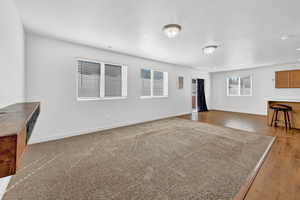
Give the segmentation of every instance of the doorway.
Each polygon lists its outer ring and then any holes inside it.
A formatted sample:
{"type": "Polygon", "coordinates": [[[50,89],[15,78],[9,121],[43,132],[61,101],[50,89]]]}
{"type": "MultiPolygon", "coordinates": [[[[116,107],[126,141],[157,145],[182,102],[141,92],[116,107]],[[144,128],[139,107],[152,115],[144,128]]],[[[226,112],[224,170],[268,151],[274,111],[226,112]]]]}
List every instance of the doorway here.
{"type": "Polygon", "coordinates": [[[208,111],[206,103],[205,92],[205,80],[203,79],[192,79],[192,112],[204,112],[208,111]]]}

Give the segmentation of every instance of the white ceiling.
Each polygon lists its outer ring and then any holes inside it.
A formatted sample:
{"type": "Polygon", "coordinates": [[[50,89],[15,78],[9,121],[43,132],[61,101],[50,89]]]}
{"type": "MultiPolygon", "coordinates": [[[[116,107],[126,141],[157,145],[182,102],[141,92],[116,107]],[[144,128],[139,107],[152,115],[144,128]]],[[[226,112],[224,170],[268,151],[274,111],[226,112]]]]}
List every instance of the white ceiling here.
{"type": "Polygon", "coordinates": [[[300,62],[300,51],[294,50],[300,47],[300,0],[21,0],[15,0],[25,27],[28,30],[79,43],[107,49],[111,46],[110,50],[161,61],[215,71],[254,67],[264,65],[294,63],[300,62]],[[183,29],[179,36],[173,39],[166,38],[162,31],[162,27],[170,23],[179,23],[183,29]],[[215,54],[208,56],[202,54],[202,47],[212,44],[222,45],[215,54]],[[294,35],[289,39],[284,41],[279,38],[284,34],[294,35]]]}

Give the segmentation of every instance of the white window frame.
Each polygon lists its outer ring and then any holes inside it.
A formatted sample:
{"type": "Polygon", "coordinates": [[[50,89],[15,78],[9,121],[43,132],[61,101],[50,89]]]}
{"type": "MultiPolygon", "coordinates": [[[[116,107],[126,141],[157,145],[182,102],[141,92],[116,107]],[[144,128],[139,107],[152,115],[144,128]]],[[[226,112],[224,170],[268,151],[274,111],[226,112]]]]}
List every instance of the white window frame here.
{"type": "Polygon", "coordinates": [[[150,96],[140,96],[141,99],[145,99],[160,98],[168,98],[168,86],[169,88],[168,81],[168,72],[164,72],[159,70],[157,70],[146,68],[141,68],[140,70],[144,69],[146,70],[150,70],[151,74],[150,81],[150,96]],[[153,93],[153,85],[154,75],[154,71],[158,72],[162,72],[163,74],[163,95],[161,96],[154,96],[153,93]]]}
{"type": "Polygon", "coordinates": [[[227,91],[227,96],[234,97],[240,96],[241,97],[247,97],[252,96],[253,90],[253,83],[252,76],[250,75],[246,75],[248,76],[231,77],[227,77],[227,81],[226,79],[227,83],[226,85],[227,91]],[[241,78],[245,78],[246,77],[250,77],[250,94],[248,95],[241,95],[241,78]],[[233,95],[229,93],[229,79],[232,78],[238,78],[238,93],[237,95],[233,95]]]}
{"type": "Polygon", "coordinates": [[[105,100],[109,100],[126,99],[127,97],[127,83],[128,79],[127,76],[128,72],[128,67],[125,65],[107,62],[92,59],[80,58],[76,58],[76,93],[77,101],[86,101],[105,100]],[[83,61],[96,63],[100,64],[100,86],[99,91],[100,89],[100,97],[79,97],[78,94],[78,81],[79,77],[78,70],[78,61],[83,61]],[[106,63],[108,65],[114,65],[121,66],[122,74],[122,85],[121,83],[122,91],[122,96],[114,97],[106,97],[105,94],[105,67],[106,63]]]}

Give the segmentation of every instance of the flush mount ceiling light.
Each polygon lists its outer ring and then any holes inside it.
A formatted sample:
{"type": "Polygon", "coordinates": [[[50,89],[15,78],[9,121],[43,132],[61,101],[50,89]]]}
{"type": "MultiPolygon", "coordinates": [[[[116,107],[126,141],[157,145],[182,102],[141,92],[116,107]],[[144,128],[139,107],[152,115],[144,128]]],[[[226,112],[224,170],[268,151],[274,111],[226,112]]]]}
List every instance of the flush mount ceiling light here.
{"type": "Polygon", "coordinates": [[[300,48],[295,49],[298,51],[300,51],[300,48]]]}
{"type": "Polygon", "coordinates": [[[182,29],[180,25],[176,24],[170,24],[166,25],[163,27],[163,31],[168,38],[173,38],[177,36],[180,33],[181,29],[182,29]]]}
{"type": "Polygon", "coordinates": [[[282,40],[286,40],[289,39],[289,35],[283,35],[279,38],[282,40]]]}
{"type": "Polygon", "coordinates": [[[218,47],[217,45],[210,45],[203,48],[203,53],[207,55],[213,54],[218,47]]]}
{"type": "Polygon", "coordinates": [[[280,39],[284,41],[286,40],[295,39],[298,37],[296,34],[283,34],[285,35],[281,35],[280,39]]]}

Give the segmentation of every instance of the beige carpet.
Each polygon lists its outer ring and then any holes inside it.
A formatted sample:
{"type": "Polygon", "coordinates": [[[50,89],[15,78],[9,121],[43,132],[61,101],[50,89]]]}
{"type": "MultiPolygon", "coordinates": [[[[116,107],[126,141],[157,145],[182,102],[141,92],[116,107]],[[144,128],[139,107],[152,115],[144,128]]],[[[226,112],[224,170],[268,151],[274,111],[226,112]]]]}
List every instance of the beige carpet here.
{"type": "Polygon", "coordinates": [[[181,119],[174,118],[105,131],[98,133],[74,137],[30,146],[24,157],[21,168],[9,184],[4,200],[83,200],[116,200],[180,200],[184,199],[195,200],[228,200],[233,199],[245,182],[273,140],[272,137],[258,135],[242,131],[181,119]]]}

